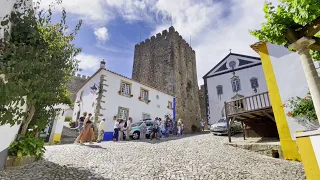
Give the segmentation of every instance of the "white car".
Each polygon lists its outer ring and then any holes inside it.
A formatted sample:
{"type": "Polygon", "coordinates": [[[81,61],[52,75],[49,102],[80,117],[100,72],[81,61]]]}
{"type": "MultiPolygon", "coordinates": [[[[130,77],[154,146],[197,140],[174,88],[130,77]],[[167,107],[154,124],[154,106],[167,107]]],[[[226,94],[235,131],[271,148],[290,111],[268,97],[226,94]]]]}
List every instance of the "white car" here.
{"type": "MultiPolygon", "coordinates": [[[[210,130],[214,135],[227,135],[228,133],[227,126],[227,122],[225,118],[223,118],[218,121],[218,122],[211,125],[210,130]]],[[[236,121],[235,120],[230,129],[230,134],[233,135],[239,132],[242,132],[242,126],[240,122],[236,121]]]]}

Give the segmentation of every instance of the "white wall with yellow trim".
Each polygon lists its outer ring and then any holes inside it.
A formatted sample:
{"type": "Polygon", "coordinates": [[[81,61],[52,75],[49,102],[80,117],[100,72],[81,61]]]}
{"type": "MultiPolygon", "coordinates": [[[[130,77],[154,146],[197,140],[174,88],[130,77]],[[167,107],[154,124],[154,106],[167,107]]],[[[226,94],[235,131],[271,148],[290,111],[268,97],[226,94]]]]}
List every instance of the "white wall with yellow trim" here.
{"type": "Polygon", "coordinates": [[[52,129],[50,136],[49,142],[52,143],[57,143],[61,141],[61,137],[63,128],[66,115],[66,111],[70,108],[68,107],[70,106],[61,104],[56,106],[53,108],[61,109],[57,114],[55,118],[54,117],[54,121],[52,129]]]}
{"type": "Polygon", "coordinates": [[[302,131],[306,129],[303,125],[299,124],[294,118],[288,116],[287,113],[291,110],[286,107],[282,106],[287,103],[290,98],[298,96],[303,97],[307,95],[308,91],[308,87],[304,73],[301,65],[300,56],[296,53],[290,51],[286,48],[284,46],[280,46],[269,43],[263,43],[258,45],[257,49],[258,49],[260,55],[268,89],[274,113],[278,131],[279,133],[280,141],[284,157],[284,158],[289,159],[294,159],[301,160],[300,156],[295,139],[295,133],[298,131],[302,131]]]}

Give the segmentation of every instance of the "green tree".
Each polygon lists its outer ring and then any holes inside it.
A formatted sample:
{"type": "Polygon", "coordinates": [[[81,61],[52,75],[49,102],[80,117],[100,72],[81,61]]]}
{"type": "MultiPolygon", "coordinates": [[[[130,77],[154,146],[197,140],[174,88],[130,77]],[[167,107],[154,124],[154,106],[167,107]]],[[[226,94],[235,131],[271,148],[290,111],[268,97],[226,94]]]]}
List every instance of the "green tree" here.
{"type": "MultiPolygon", "coordinates": [[[[287,46],[291,43],[286,39],[285,34],[288,29],[299,30],[305,25],[310,23],[316,19],[320,16],[320,0],[279,0],[279,4],[276,8],[271,2],[266,2],[263,9],[265,14],[266,22],[262,23],[262,26],[260,30],[254,30],[249,32],[262,41],[269,42],[280,45],[285,45],[287,46]]],[[[320,61],[320,52],[311,50],[312,55],[314,60],[320,61]]]]}
{"type": "MultiPolygon", "coordinates": [[[[21,1],[15,5],[15,11],[8,15],[1,21],[1,25],[5,32],[5,38],[1,39],[0,56],[0,74],[4,74],[6,83],[0,80],[0,107],[6,107],[6,110],[0,111],[0,124],[8,124],[22,123],[21,135],[25,135],[32,119],[37,118],[37,121],[46,122],[48,117],[53,116],[55,112],[53,107],[59,103],[71,104],[71,102],[66,85],[78,67],[78,61],[74,58],[81,50],[72,43],[83,22],[80,20],[75,29],[67,33],[68,27],[66,24],[66,11],[62,9],[62,15],[61,20],[57,23],[52,23],[51,19],[53,6],[51,5],[47,11],[39,8],[39,2],[35,3],[35,7],[31,8],[24,5],[25,1],[21,1]],[[27,111],[23,112],[16,104],[27,104],[27,111]],[[22,117],[22,121],[17,120],[22,117]]],[[[60,0],[55,3],[61,3],[60,0]]]]}

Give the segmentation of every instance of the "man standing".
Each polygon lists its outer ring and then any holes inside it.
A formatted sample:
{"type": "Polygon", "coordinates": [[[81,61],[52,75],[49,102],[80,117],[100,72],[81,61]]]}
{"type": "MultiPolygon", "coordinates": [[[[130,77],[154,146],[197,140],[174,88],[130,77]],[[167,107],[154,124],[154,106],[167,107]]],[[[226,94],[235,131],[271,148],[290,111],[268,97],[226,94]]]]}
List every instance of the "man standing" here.
{"type": "Polygon", "coordinates": [[[202,119],[200,123],[200,124],[202,131],[204,131],[205,123],[202,119]]]}
{"type": "Polygon", "coordinates": [[[104,134],[104,128],[105,122],[105,118],[102,118],[102,119],[99,125],[98,132],[98,137],[97,142],[100,143],[103,138],[104,134]]]}
{"type": "Polygon", "coordinates": [[[152,140],[154,138],[158,139],[158,118],[157,116],[153,123],[152,134],[150,138],[152,140]]]}
{"type": "Polygon", "coordinates": [[[126,140],[129,140],[130,138],[129,139],[130,135],[132,120],[132,119],[130,116],[128,120],[127,119],[126,130],[126,140]]]}

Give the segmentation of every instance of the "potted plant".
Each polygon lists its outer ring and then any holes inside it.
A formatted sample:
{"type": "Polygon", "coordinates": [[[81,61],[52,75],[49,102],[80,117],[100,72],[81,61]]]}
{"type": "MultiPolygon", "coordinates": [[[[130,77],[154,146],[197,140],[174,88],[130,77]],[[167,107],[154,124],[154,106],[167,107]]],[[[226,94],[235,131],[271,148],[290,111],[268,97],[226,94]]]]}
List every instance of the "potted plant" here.
{"type": "Polygon", "coordinates": [[[119,89],[118,94],[121,95],[121,91],[119,89]]]}

